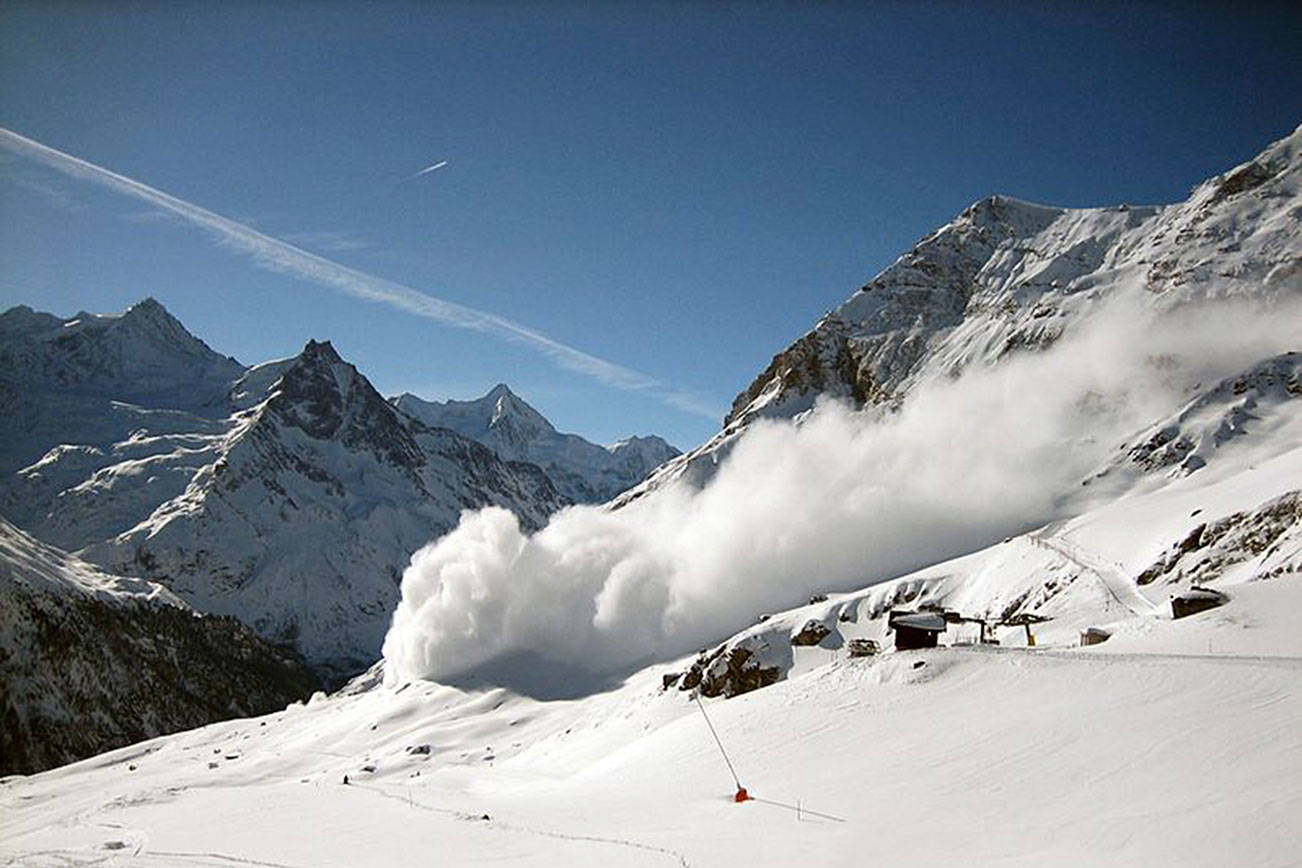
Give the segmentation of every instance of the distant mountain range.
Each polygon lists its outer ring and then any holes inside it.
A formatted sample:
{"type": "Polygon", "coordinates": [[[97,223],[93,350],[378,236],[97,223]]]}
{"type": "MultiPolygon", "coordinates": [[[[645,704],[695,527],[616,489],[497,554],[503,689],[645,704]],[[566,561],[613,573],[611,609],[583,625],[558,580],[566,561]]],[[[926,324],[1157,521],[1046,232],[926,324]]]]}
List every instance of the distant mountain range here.
{"type": "Polygon", "coordinates": [[[608,500],[641,481],[650,471],[681,453],[658,436],[630,437],[609,446],[599,446],[573,434],[561,434],[542,415],[512,392],[506,384],[499,384],[481,399],[469,401],[428,402],[406,392],[392,400],[396,407],[430,426],[446,428],[484,444],[505,460],[525,461],[542,467],[562,495],[577,503],[596,503],[608,500]]]}
{"type": "Polygon", "coordinates": [[[247,368],[196,339],[153,298],[116,315],[80,313],[66,320],[20,306],[0,315],[0,398],[8,410],[0,419],[0,513],[34,536],[112,571],[161,581],[199,611],[236,616],[268,640],[298,650],[325,680],[334,682],[374,662],[398,595],[397,584],[412,551],[454,527],[462,510],[494,504],[511,509],[526,528],[537,528],[564,504],[602,500],[637,482],[658,462],[678,453],[658,438],[634,438],[608,449],[557,431],[536,411],[502,385],[478,401],[431,404],[408,394],[388,402],[326,342],[310,341],[298,356],[247,368]]]}

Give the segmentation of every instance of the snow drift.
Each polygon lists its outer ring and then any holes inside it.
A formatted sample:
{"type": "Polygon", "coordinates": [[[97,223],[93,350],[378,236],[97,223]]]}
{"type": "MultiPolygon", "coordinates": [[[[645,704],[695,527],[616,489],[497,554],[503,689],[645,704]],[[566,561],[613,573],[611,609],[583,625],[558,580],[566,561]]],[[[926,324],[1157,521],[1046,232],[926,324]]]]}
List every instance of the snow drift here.
{"type": "Polygon", "coordinates": [[[1054,518],[1090,492],[1079,484],[1126,436],[1186,401],[1197,388],[1293,346],[1302,309],[1295,298],[1280,303],[1223,301],[1163,311],[1139,290],[1101,304],[1081,327],[1044,352],[1015,356],[993,367],[971,369],[956,380],[938,376],[919,385],[898,412],[854,412],[841,403],[822,401],[799,422],[762,420],[750,426],[712,480],[699,491],[681,483],[658,490],[618,511],[578,506],[561,511],[539,532],[527,536],[506,509],[465,511],[457,530],[416,552],[402,579],[402,597],[383,647],[389,680],[451,679],[517,653],[596,673],[611,673],[692,650],[751,621],[761,612],[798,602],[811,592],[854,589],[966,551],[1054,518]]]}

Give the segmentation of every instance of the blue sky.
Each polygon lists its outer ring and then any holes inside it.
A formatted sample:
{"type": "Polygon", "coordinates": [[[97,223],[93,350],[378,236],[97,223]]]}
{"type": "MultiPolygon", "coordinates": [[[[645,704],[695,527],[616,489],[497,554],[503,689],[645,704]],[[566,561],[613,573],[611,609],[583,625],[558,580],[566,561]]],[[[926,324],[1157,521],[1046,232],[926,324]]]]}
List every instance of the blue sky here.
{"type": "Polygon", "coordinates": [[[562,428],[605,442],[633,433],[661,433],[683,448],[709,437],[735,394],[785,345],[924,234],[992,192],[1065,206],[1178,201],[1195,182],[1243,161],[1302,122],[1302,17],[1280,5],[975,4],[755,5],[636,4],[45,3],[0,6],[0,126],[351,269],[521,326],[641,378],[634,389],[494,330],[469,330],[262,266],[244,250],[145,200],[67,173],[18,150],[0,148],[0,307],[23,303],[60,314],[117,310],[152,294],[213,347],[249,363],[295,354],[308,338],[329,339],[386,394],[409,390],[429,398],[470,398],[505,380],[562,428]],[[446,167],[414,179],[416,171],[444,159],[446,167]]]}

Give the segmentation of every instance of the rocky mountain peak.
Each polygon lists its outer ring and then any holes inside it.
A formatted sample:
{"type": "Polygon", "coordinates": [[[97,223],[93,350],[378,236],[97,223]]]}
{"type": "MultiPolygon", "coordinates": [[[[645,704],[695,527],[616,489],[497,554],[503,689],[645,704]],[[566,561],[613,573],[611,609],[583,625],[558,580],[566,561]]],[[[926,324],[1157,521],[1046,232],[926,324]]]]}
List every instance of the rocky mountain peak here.
{"type": "Polygon", "coordinates": [[[329,340],[319,341],[309,338],[298,358],[303,364],[325,364],[330,365],[343,363],[343,361],[329,340]]]}
{"type": "Polygon", "coordinates": [[[176,321],[162,304],[150,295],[128,307],[124,313],[124,317],[157,321],[176,321]]]}
{"type": "Polygon", "coordinates": [[[382,460],[397,466],[416,467],[423,461],[421,451],[393,409],[354,366],[342,360],[329,341],[309,340],[302,351],[285,369],[274,385],[266,410],[282,424],[297,428],[314,439],[339,441],[351,449],[372,451],[382,460]]]}
{"type": "Polygon", "coordinates": [[[488,428],[508,429],[515,432],[515,436],[534,437],[556,432],[551,423],[529,404],[521,399],[503,384],[499,384],[483,400],[492,402],[492,413],[488,424],[488,428]]]}
{"type": "Polygon", "coordinates": [[[0,339],[5,339],[23,334],[45,332],[58,327],[62,321],[50,314],[36,311],[26,305],[18,305],[0,314],[0,339]]]}

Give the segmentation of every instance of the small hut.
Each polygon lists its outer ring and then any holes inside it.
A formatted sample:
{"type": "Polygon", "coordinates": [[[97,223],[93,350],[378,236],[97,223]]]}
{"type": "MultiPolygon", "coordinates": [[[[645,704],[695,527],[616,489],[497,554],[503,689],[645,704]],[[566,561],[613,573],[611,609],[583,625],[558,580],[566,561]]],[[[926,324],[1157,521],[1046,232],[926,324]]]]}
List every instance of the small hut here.
{"type": "Polygon", "coordinates": [[[1227,595],[1215,590],[1197,586],[1193,586],[1187,592],[1171,597],[1172,615],[1175,620],[1181,618],[1224,605],[1229,599],[1227,595]]]}
{"type": "Polygon", "coordinates": [[[1110,632],[1101,628],[1091,626],[1080,631],[1080,646],[1085,647],[1100,644],[1108,640],[1112,636],[1110,632]]]}
{"type": "Polygon", "coordinates": [[[894,643],[896,650],[905,650],[937,647],[939,633],[944,633],[948,625],[944,615],[934,612],[891,611],[888,620],[888,629],[895,633],[894,643]]]}

